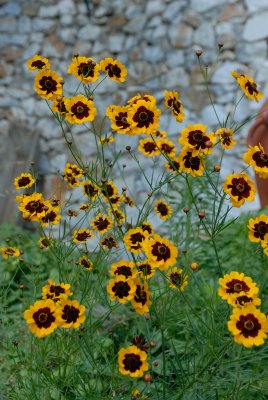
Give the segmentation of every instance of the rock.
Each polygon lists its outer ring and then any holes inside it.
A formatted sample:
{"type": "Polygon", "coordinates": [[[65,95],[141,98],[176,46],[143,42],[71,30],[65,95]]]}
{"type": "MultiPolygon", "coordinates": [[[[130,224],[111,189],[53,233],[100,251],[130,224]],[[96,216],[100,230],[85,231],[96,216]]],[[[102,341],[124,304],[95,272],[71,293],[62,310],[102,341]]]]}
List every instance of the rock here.
{"type": "Polygon", "coordinates": [[[55,173],[59,171],[63,171],[65,166],[67,162],[67,155],[65,154],[58,154],[54,156],[50,161],[51,168],[55,173]]]}
{"type": "Polygon", "coordinates": [[[119,53],[119,52],[123,51],[124,45],[125,37],[126,36],[121,33],[119,33],[115,34],[109,35],[108,44],[109,47],[108,47],[111,52],[119,53]]]}
{"type": "Polygon", "coordinates": [[[165,7],[164,3],[160,0],[151,0],[147,2],[146,7],[145,13],[150,16],[153,15],[162,13],[165,7]]]}
{"type": "Polygon", "coordinates": [[[184,62],[184,54],[183,50],[175,49],[173,51],[173,49],[168,52],[166,57],[167,63],[170,67],[178,66],[183,64],[184,62]]]}
{"type": "Polygon", "coordinates": [[[64,14],[60,16],[60,24],[65,27],[66,26],[68,26],[72,24],[73,22],[73,16],[68,14],[64,14]]]}
{"type": "Polygon", "coordinates": [[[268,11],[255,15],[247,20],[246,24],[244,28],[243,35],[242,34],[243,39],[249,42],[252,42],[266,38],[267,36],[268,30],[267,32],[267,27],[268,11]]]}
{"type": "Polygon", "coordinates": [[[152,64],[157,63],[164,59],[165,55],[159,46],[146,46],[143,50],[142,54],[142,58],[146,61],[151,63],[152,64]]]}
{"type": "Polygon", "coordinates": [[[162,16],[163,22],[166,22],[173,23],[176,18],[180,17],[180,12],[182,8],[183,8],[185,4],[183,0],[179,0],[181,1],[176,1],[169,4],[165,7],[165,10],[162,16]]]}
{"type": "Polygon", "coordinates": [[[39,9],[38,16],[41,18],[53,18],[59,15],[59,6],[57,5],[47,5],[45,6],[41,6],[39,9]]]}
{"type": "Polygon", "coordinates": [[[16,22],[16,18],[12,16],[2,16],[4,17],[0,17],[0,32],[7,33],[11,32],[15,32],[16,30],[16,26],[17,26],[16,22]]]}
{"type": "Polygon", "coordinates": [[[215,36],[214,31],[211,25],[206,22],[204,22],[197,28],[194,34],[193,39],[194,43],[198,45],[204,46],[205,48],[208,47],[212,48],[215,47],[215,36]]]}
{"type": "Polygon", "coordinates": [[[21,17],[18,22],[18,32],[21,33],[30,33],[32,29],[32,25],[31,20],[28,16],[21,16],[21,17]]]}
{"type": "Polygon", "coordinates": [[[179,47],[185,47],[189,46],[192,42],[193,34],[193,29],[188,25],[183,22],[179,22],[181,23],[175,25],[173,24],[168,32],[168,35],[172,45],[176,48],[179,47]]]}
{"type": "Polygon", "coordinates": [[[37,3],[33,3],[35,4],[24,4],[23,7],[23,15],[31,17],[36,17],[37,13],[38,13],[38,9],[39,7],[37,3]]]}
{"type": "Polygon", "coordinates": [[[213,75],[212,78],[212,83],[217,83],[224,84],[235,83],[235,79],[231,76],[231,72],[235,70],[241,70],[244,68],[243,65],[239,64],[240,63],[227,61],[220,65],[220,66],[213,75]]]}
{"type": "Polygon", "coordinates": [[[142,6],[137,4],[131,3],[127,8],[125,11],[125,16],[129,19],[135,18],[143,14],[143,8],[142,6]]]}
{"type": "Polygon", "coordinates": [[[109,27],[109,31],[112,32],[116,32],[121,29],[121,27],[125,25],[127,22],[127,18],[123,15],[112,15],[108,20],[107,27],[109,27]]]}
{"type": "Polygon", "coordinates": [[[191,0],[190,3],[190,8],[199,13],[202,13],[207,11],[211,9],[212,8],[218,7],[218,6],[223,4],[227,1],[225,0],[219,0],[215,2],[215,0],[191,0]]]}
{"type": "Polygon", "coordinates": [[[183,21],[185,22],[194,28],[198,28],[198,27],[201,23],[201,18],[200,14],[199,14],[193,10],[189,9],[190,10],[186,10],[183,17],[183,21]]]}
{"type": "Polygon", "coordinates": [[[0,15],[7,15],[5,14],[11,15],[16,17],[20,15],[21,13],[21,5],[18,3],[20,2],[10,1],[0,9],[0,15]]]}
{"type": "Polygon", "coordinates": [[[6,69],[3,63],[1,63],[0,66],[0,78],[2,78],[7,75],[7,67],[6,69]]]}
{"type": "Polygon", "coordinates": [[[26,35],[18,34],[11,34],[13,35],[5,34],[0,34],[0,42],[2,46],[7,45],[15,45],[22,46],[26,43],[27,39],[27,37],[26,35]]]}
{"type": "Polygon", "coordinates": [[[258,60],[262,59],[264,61],[267,55],[267,45],[265,41],[255,42],[253,46],[252,43],[245,42],[242,40],[236,43],[236,49],[237,61],[243,63],[247,64],[249,60],[253,61],[257,59],[258,60]]]}
{"type": "Polygon", "coordinates": [[[77,37],[85,41],[89,40],[92,41],[99,39],[99,37],[101,33],[101,29],[99,26],[95,25],[87,24],[87,25],[78,30],[78,32],[77,37]]]}
{"type": "Polygon", "coordinates": [[[51,31],[53,26],[54,24],[55,26],[55,20],[50,18],[51,19],[38,18],[34,18],[33,20],[32,27],[33,31],[38,31],[36,32],[43,31],[51,31]]]}
{"type": "Polygon", "coordinates": [[[162,24],[162,20],[160,16],[155,16],[151,18],[147,24],[147,27],[152,28],[154,28],[160,26],[162,24]]]}
{"type": "Polygon", "coordinates": [[[249,12],[250,13],[259,12],[262,10],[268,11],[267,10],[267,1],[265,0],[253,0],[255,1],[249,0],[245,0],[246,5],[249,12]]]}
{"type": "Polygon", "coordinates": [[[246,13],[242,5],[236,4],[238,5],[232,4],[225,4],[222,9],[218,16],[218,21],[228,21],[233,18],[238,17],[245,17],[246,13]]]}
{"type": "Polygon", "coordinates": [[[177,67],[175,68],[170,70],[165,74],[163,74],[160,78],[161,86],[165,89],[176,90],[180,87],[187,87],[189,84],[189,80],[188,75],[187,75],[185,70],[181,67],[177,67]]]}
{"type": "Polygon", "coordinates": [[[141,32],[142,32],[147,20],[147,16],[145,15],[140,15],[136,17],[135,17],[123,27],[123,31],[124,31],[130,34],[135,34],[141,32]]]}
{"type": "Polygon", "coordinates": [[[213,107],[212,105],[208,105],[203,109],[201,114],[203,123],[211,127],[219,126],[218,118],[221,123],[226,120],[227,114],[224,109],[222,105],[218,104],[214,104],[214,108],[213,107]],[[214,110],[214,109],[215,107],[216,112],[216,114],[214,110]]]}

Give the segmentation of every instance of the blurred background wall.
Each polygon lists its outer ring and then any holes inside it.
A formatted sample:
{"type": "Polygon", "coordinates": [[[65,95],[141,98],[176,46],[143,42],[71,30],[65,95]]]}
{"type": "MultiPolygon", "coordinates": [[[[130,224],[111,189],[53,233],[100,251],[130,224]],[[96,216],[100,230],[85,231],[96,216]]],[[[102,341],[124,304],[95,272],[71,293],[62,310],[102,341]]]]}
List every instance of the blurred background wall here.
{"type": "MultiPolygon", "coordinates": [[[[27,172],[31,162],[35,161],[42,181],[45,194],[54,194],[59,184],[60,174],[69,158],[61,133],[45,102],[36,95],[33,88],[34,75],[27,70],[26,61],[37,53],[49,58],[52,69],[64,78],[64,89],[67,96],[75,90],[78,82],[66,72],[74,53],[98,60],[110,56],[123,62],[128,67],[128,77],[126,83],[118,84],[107,79],[98,89],[95,100],[99,109],[99,113],[104,115],[107,104],[123,104],[136,93],[152,93],[160,103],[165,89],[179,90],[187,118],[181,125],[167,115],[162,116],[161,126],[176,143],[180,129],[190,123],[202,122],[213,129],[217,126],[217,121],[207,94],[205,85],[199,69],[195,50],[203,49],[202,61],[212,73],[211,93],[216,109],[221,120],[225,119],[228,112],[232,110],[237,90],[236,82],[230,75],[231,70],[239,70],[255,77],[263,92],[268,96],[268,66],[267,55],[268,17],[268,0],[61,0],[0,0],[0,116],[0,198],[1,220],[11,219],[15,216],[13,178],[21,172],[27,172]],[[218,42],[224,45],[220,58],[216,65],[218,42]]],[[[243,165],[241,159],[249,124],[240,131],[239,143],[227,156],[222,172],[223,176],[232,171],[239,172],[243,165]]],[[[94,158],[95,147],[85,127],[76,127],[76,141],[86,159],[94,158]]],[[[132,159],[128,159],[127,166],[128,182],[138,194],[146,190],[145,183],[132,159]]],[[[258,111],[260,104],[243,100],[237,109],[236,118],[239,123],[258,111]]],[[[138,138],[119,135],[115,148],[124,152],[127,144],[136,147],[138,138]]],[[[243,207],[243,212],[248,208],[258,208],[258,198],[254,203],[243,207]]],[[[148,160],[143,157],[142,166],[148,167],[148,160]]]]}

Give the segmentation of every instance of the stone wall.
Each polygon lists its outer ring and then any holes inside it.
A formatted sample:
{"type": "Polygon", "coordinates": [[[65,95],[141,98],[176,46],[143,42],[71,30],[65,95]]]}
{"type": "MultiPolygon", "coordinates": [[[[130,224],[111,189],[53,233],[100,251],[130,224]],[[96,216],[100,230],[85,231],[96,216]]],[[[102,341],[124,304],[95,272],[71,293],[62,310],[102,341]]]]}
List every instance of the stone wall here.
{"type": "MultiPolygon", "coordinates": [[[[217,123],[198,65],[195,50],[203,49],[202,61],[207,65],[212,76],[211,94],[220,119],[224,119],[233,106],[233,100],[237,93],[237,86],[230,74],[232,70],[239,69],[255,77],[267,97],[268,93],[268,63],[267,59],[268,13],[268,0],[84,0],[10,0],[0,0],[0,99],[1,117],[0,130],[7,133],[16,122],[18,136],[24,142],[24,133],[17,126],[28,125],[30,130],[38,132],[40,149],[38,167],[42,175],[46,176],[46,190],[51,192],[58,170],[62,171],[68,156],[61,133],[52,117],[46,103],[38,98],[33,89],[33,76],[26,68],[25,61],[37,53],[49,58],[52,66],[65,80],[66,95],[71,94],[77,84],[76,80],[65,73],[74,53],[99,59],[110,56],[120,59],[127,66],[129,74],[126,83],[120,85],[106,79],[97,92],[96,101],[102,113],[108,104],[124,104],[129,97],[139,92],[151,92],[159,101],[163,100],[163,90],[168,89],[179,90],[187,116],[183,124],[179,125],[167,115],[162,118],[162,128],[175,138],[182,127],[191,122],[203,122],[213,129],[217,123]],[[217,64],[217,43],[224,44],[223,51],[217,64]]],[[[241,169],[241,156],[247,132],[248,124],[242,131],[238,145],[227,157],[223,173],[241,169]]],[[[94,147],[87,132],[79,126],[76,132],[77,142],[82,145],[86,158],[94,157],[94,147]]],[[[235,114],[238,122],[255,113],[261,105],[242,100],[235,114]]],[[[141,191],[147,190],[135,164],[129,159],[128,181],[141,191]]],[[[130,137],[121,137],[115,147],[124,152],[130,137]]],[[[4,148],[5,135],[0,135],[0,150],[4,148]]],[[[0,170],[9,161],[8,157],[0,162],[0,170]]],[[[5,196],[6,188],[2,188],[0,196],[5,196]]],[[[134,147],[137,139],[130,138],[134,147]]],[[[14,163],[14,157],[10,157],[10,163],[14,163]]],[[[257,201],[251,207],[258,208],[257,201]]]]}

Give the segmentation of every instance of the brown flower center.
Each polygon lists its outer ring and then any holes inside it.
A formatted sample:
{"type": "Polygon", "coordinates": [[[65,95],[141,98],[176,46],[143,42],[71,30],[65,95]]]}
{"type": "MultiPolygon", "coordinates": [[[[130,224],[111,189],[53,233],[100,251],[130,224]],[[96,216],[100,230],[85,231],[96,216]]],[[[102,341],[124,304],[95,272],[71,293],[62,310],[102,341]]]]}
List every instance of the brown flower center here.
{"type": "Polygon", "coordinates": [[[78,318],[80,313],[79,309],[75,308],[74,306],[66,305],[65,305],[63,310],[62,319],[63,319],[67,322],[65,323],[74,323],[76,322],[78,318]]]}
{"type": "Polygon", "coordinates": [[[245,320],[244,326],[246,329],[246,330],[250,331],[254,329],[254,322],[250,321],[252,320],[247,320],[246,322],[245,320]]]}
{"type": "Polygon", "coordinates": [[[130,371],[132,373],[136,372],[142,366],[142,362],[139,355],[130,353],[132,354],[126,354],[123,361],[124,366],[126,371],[130,371]]]}

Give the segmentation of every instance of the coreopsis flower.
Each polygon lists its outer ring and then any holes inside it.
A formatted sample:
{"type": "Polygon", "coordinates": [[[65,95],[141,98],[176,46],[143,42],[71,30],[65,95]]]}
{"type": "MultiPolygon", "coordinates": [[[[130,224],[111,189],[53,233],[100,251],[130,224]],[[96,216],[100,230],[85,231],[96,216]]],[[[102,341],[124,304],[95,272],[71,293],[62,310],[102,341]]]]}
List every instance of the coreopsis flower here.
{"type": "Polygon", "coordinates": [[[83,203],[77,208],[82,211],[86,211],[90,210],[91,206],[92,205],[88,204],[83,203]]]}
{"type": "Polygon", "coordinates": [[[229,128],[219,128],[215,133],[216,137],[218,137],[220,142],[221,146],[226,149],[230,149],[234,147],[234,146],[237,142],[233,139],[234,132],[233,129],[229,128]]]}
{"type": "Polygon", "coordinates": [[[50,202],[47,203],[49,203],[45,211],[45,215],[41,217],[40,216],[39,222],[42,227],[48,226],[49,224],[54,225],[58,224],[59,223],[61,219],[61,215],[59,213],[59,207],[53,207],[50,202]]]}
{"type": "Polygon", "coordinates": [[[120,303],[122,304],[127,302],[128,301],[133,299],[136,289],[136,285],[133,279],[131,278],[128,279],[121,275],[114,277],[114,279],[110,279],[107,286],[107,291],[110,296],[110,298],[112,301],[116,300],[120,303]]]}
{"type": "Polygon", "coordinates": [[[137,262],[136,265],[137,270],[139,271],[143,279],[145,279],[145,280],[149,279],[155,275],[155,268],[154,264],[148,261],[148,259],[145,259],[145,260],[137,262]]]}
{"type": "Polygon", "coordinates": [[[172,213],[172,209],[168,202],[166,202],[161,199],[160,199],[156,201],[154,209],[155,211],[163,221],[171,217],[172,213]]]}
{"type": "Polygon", "coordinates": [[[160,149],[159,149],[157,140],[154,140],[150,138],[144,138],[146,139],[141,139],[139,142],[138,150],[143,154],[148,157],[151,157],[155,155],[159,155],[160,153],[160,149]]]}
{"type": "Polygon", "coordinates": [[[147,221],[143,221],[140,227],[141,227],[143,231],[147,231],[149,235],[154,233],[154,231],[153,227],[151,223],[147,221]]]}
{"type": "Polygon", "coordinates": [[[103,234],[105,233],[110,229],[112,228],[113,224],[113,223],[109,216],[104,214],[99,213],[95,218],[91,220],[90,224],[94,230],[100,232],[98,233],[103,234]]]}
{"type": "Polygon", "coordinates": [[[239,74],[235,71],[234,70],[231,74],[236,80],[238,84],[248,99],[249,98],[250,100],[254,100],[257,102],[261,99],[263,98],[263,93],[261,92],[257,89],[257,85],[254,80],[254,79],[245,74],[239,74]]]}
{"type": "Polygon", "coordinates": [[[16,190],[24,189],[29,188],[33,186],[35,182],[35,178],[29,173],[22,173],[22,174],[14,179],[14,185],[16,190]]]}
{"type": "Polygon", "coordinates": [[[176,259],[178,256],[178,250],[176,246],[167,239],[162,237],[158,234],[154,234],[153,236],[148,238],[143,245],[143,249],[148,257],[148,261],[161,270],[166,270],[171,267],[176,263],[176,259]]]}
{"type": "Polygon", "coordinates": [[[138,314],[142,315],[149,312],[149,307],[152,303],[150,299],[151,292],[149,291],[147,282],[144,281],[143,283],[138,279],[135,280],[136,285],[136,289],[135,294],[132,300],[131,299],[131,303],[135,310],[138,314]]]}
{"type": "Polygon", "coordinates": [[[118,205],[116,204],[117,205],[112,208],[109,208],[108,211],[112,216],[113,214],[114,219],[116,220],[117,224],[122,224],[125,220],[125,215],[123,211],[118,209],[118,205]]]}
{"type": "Polygon", "coordinates": [[[182,146],[192,149],[197,150],[201,150],[206,154],[212,153],[213,146],[216,142],[216,138],[213,132],[209,133],[206,132],[207,126],[200,124],[193,125],[189,124],[187,127],[182,130],[181,135],[178,141],[182,146]]]}
{"type": "Polygon", "coordinates": [[[85,306],[81,305],[77,300],[72,300],[64,299],[59,302],[59,303],[55,311],[56,323],[57,321],[58,326],[60,326],[64,328],[72,328],[77,329],[85,320],[85,306]]]}
{"type": "Polygon", "coordinates": [[[127,348],[123,348],[119,350],[118,356],[118,360],[119,372],[124,375],[128,375],[135,378],[141,378],[145,372],[149,370],[149,365],[147,361],[147,354],[144,350],[140,350],[137,346],[133,345],[127,348]]]}
{"type": "Polygon", "coordinates": [[[45,300],[41,300],[37,301],[28,309],[24,311],[24,318],[28,325],[31,332],[39,338],[42,338],[54,332],[58,325],[57,324],[55,316],[56,305],[53,300],[49,299],[45,300]]]}
{"type": "Polygon", "coordinates": [[[40,249],[44,250],[49,249],[52,245],[53,247],[54,242],[53,239],[49,238],[45,236],[43,237],[42,237],[38,240],[40,249]]]}
{"type": "Polygon", "coordinates": [[[174,143],[170,140],[166,138],[161,138],[157,140],[157,145],[159,149],[160,153],[161,153],[168,156],[169,158],[173,158],[175,155],[176,151],[176,147],[174,143]]]}
{"type": "Polygon", "coordinates": [[[1,253],[3,258],[6,259],[10,258],[8,257],[14,258],[19,257],[21,255],[21,251],[16,247],[6,246],[8,247],[1,247],[0,249],[0,253],[1,253]]]}
{"type": "Polygon", "coordinates": [[[109,250],[111,250],[113,248],[118,248],[119,246],[115,239],[112,235],[104,237],[100,242],[100,245],[104,247],[104,249],[109,250]]]}
{"type": "Polygon", "coordinates": [[[204,155],[197,150],[192,149],[188,148],[183,148],[177,160],[178,164],[179,162],[181,172],[185,172],[192,175],[193,176],[202,176],[204,172],[204,155]]]}
{"type": "Polygon", "coordinates": [[[254,283],[250,277],[244,275],[244,273],[240,273],[233,270],[230,274],[226,274],[221,278],[219,280],[220,287],[218,291],[219,296],[224,300],[228,300],[233,295],[245,295],[249,297],[257,297],[259,290],[255,282],[254,283]]]}
{"type": "Polygon", "coordinates": [[[172,111],[172,113],[178,123],[183,121],[185,116],[183,107],[181,102],[179,99],[179,93],[176,91],[169,91],[165,90],[164,93],[165,103],[166,107],[170,108],[172,111]]]}
{"type": "Polygon", "coordinates": [[[65,117],[66,113],[67,113],[66,104],[67,98],[63,96],[59,96],[54,99],[52,104],[51,109],[54,113],[57,113],[64,117],[65,117]]]}
{"type": "Polygon", "coordinates": [[[144,100],[146,102],[150,103],[155,106],[156,104],[156,100],[154,96],[148,94],[144,94],[142,97],[139,93],[133,97],[132,98],[128,100],[128,104],[131,106],[138,103],[139,101],[144,100]]]}
{"type": "Polygon", "coordinates": [[[92,260],[90,260],[87,256],[83,256],[78,259],[77,264],[81,266],[85,269],[88,270],[92,270],[93,268],[93,264],[92,260]]]}
{"type": "Polygon", "coordinates": [[[179,157],[173,157],[172,159],[168,160],[165,164],[166,169],[170,172],[174,174],[181,172],[181,169],[179,157]]]}
{"type": "Polygon", "coordinates": [[[71,286],[70,284],[62,283],[57,283],[50,279],[49,279],[47,285],[43,286],[42,291],[42,298],[45,299],[50,299],[56,302],[62,299],[66,299],[73,294],[70,290],[71,286]]]}
{"type": "Polygon", "coordinates": [[[102,138],[99,140],[99,144],[104,145],[114,142],[114,138],[113,136],[109,136],[109,137],[102,138]]]}
{"type": "Polygon", "coordinates": [[[165,131],[159,130],[157,130],[153,132],[152,131],[151,136],[158,138],[166,138],[167,136],[167,132],[165,131]]]}
{"type": "Polygon", "coordinates": [[[51,100],[62,94],[62,87],[63,81],[61,77],[55,72],[50,70],[40,70],[37,74],[35,78],[35,82],[34,87],[36,92],[43,98],[49,100],[51,100]]]}
{"type": "Polygon", "coordinates": [[[175,289],[179,289],[177,290],[183,291],[184,289],[188,284],[188,275],[184,274],[183,270],[176,267],[174,267],[170,271],[169,270],[167,274],[169,282],[169,287],[175,289]]]}
{"type": "Polygon", "coordinates": [[[135,265],[133,262],[129,261],[122,260],[118,262],[111,265],[111,267],[109,271],[112,276],[124,276],[126,279],[131,278],[135,278],[139,271],[135,270],[135,265]]]}
{"type": "Polygon", "coordinates": [[[227,300],[228,304],[232,305],[234,307],[246,307],[250,305],[257,306],[259,306],[261,303],[261,299],[256,296],[249,296],[245,294],[239,294],[235,293],[231,295],[230,295],[227,300]]]}
{"type": "Polygon", "coordinates": [[[89,58],[81,56],[75,56],[72,58],[72,62],[69,66],[67,72],[70,74],[72,74],[84,84],[87,84],[91,82],[95,82],[98,79],[99,75],[99,68],[100,68],[96,61],[92,58],[89,58]]]}
{"type": "Polygon", "coordinates": [[[268,238],[268,216],[264,214],[261,215],[251,219],[250,218],[248,222],[249,236],[249,240],[253,242],[258,242],[263,241],[268,238]]]}
{"type": "Polygon", "coordinates": [[[125,66],[119,61],[111,58],[106,58],[100,61],[100,69],[106,72],[109,79],[119,82],[124,82],[127,75],[127,70],[125,66]]]}
{"type": "Polygon", "coordinates": [[[264,179],[268,179],[268,153],[265,153],[263,147],[260,143],[259,145],[253,147],[249,146],[249,148],[245,154],[244,153],[243,158],[244,162],[252,166],[253,166],[254,170],[259,177],[264,179]]]}
{"type": "Polygon", "coordinates": [[[92,231],[86,228],[82,228],[84,229],[76,230],[73,233],[73,234],[72,238],[74,243],[86,243],[87,241],[88,240],[94,237],[94,235],[92,231]]]}
{"type": "Polygon", "coordinates": [[[230,317],[230,319],[228,322],[228,328],[234,337],[234,341],[238,344],[240,344],[248,348],[254,346],[252,345],[259,346],[263,344],[264,340],[267,336],[268,328],[268,324],[266,315],[264,314],[254,306],[251,305],[246,307],[240,308],[234,308],[233,313],[230,317]]]}
{"type": "Polygon", "coordinates": [[[142,228],[138,227],[137,228],[129,229],[129,230],[124,236],[123,240],[127,249],[131,252],[133,253],[137,253],[137,254],[143,251],[143,246],[144,242],[148,236],[148,232],[147,231],[143,231],[142,228]]]}
{"type": "Polygon", "coordinates": [[[111,180],[106,182],[102,182],[100,186],[100,190],[105,200],[109,202],[109,200],[113,199],[118,197],[118,189],[111,180]]]}
{"type": "Polygon", "coordinates": [[[135,389],[134,391],[133,389],[131,400],[147,399],[147,396],[142,393],[137,389],[135,389]]]}
{"type": "Polygon", "coordinates": [[[99,194],[99,190],[98,186],[94,184],[91,180],[87,180],[83,182],[82,183],[82,188],[84,195],[88,197],[91,201],[94,201],[98,195],[99,194]]]}
{"type": "Polygon", "coordinates": [[[131,107],[127,106],[109,105],[106,110],[106,115],[109,119],[111,123],[111,129],[120,134],[127,134],[131,136],[135,134],[132,130],[130,123],[128,121],[128,113],[131,107]]]}
{"type": "Polygon", "coordinates": [[[135,133],[136,134],[144,133],[146,134],[150,134],[158,129],[159,118],[161,111],[155,107],[157,106],[151,102],[143,100],[139,100],[134,104],[132,104],[130,109],[128,113],[127,121],[135,133]]]}
{"type": "Polygon", "coordinates": [[[253,201],[256,191],[253,181],[244,173],[239,174],[229,174],[226,178],[225,182],[223,184],[223,188],[226,193],[230,196],[230,201],[234,207],[239,207],[245,203],[245,201],[253,201]]]}
{"type": "Polygon", "coordinates": [[[22,212],[22,216],[24,220],[25,219],[33,221],[39,221],[40,219],[41,218],[45,216],[46,212],[50,205],[49,201],[45,201],[41,193],[34,192],[31,195],[23,197],[20,204],[17,208],[22,212]]]}
{"type": "Polygon", "coordinates": [[[27,61],[27,65],[28,69],[32,72],[36,70],[43,70],[50,69],[50,65],[48,59],[46,58],[44,58],[37,54],[27,61]]]}
{"type": "Polygon", "coordinates": [[[97,111],[95,107],[94,102],[83,95],[81,94],[79,95],[68,99],[67,98],[65,103],[67,111],[66,118],[67,121],[72,124],[84,124],[82,123],[93,121],[97,113],[97,111]]]}
{"type": "Polygon", "coordinates": [[[68,184],[72,187],[78,186],[82,183],[78,180],[83,176],[83,172],[81,168],[75,164],[67,163],[65,166],[63,173],[63,176],[64,180],[68,182],[68,184]]]}

